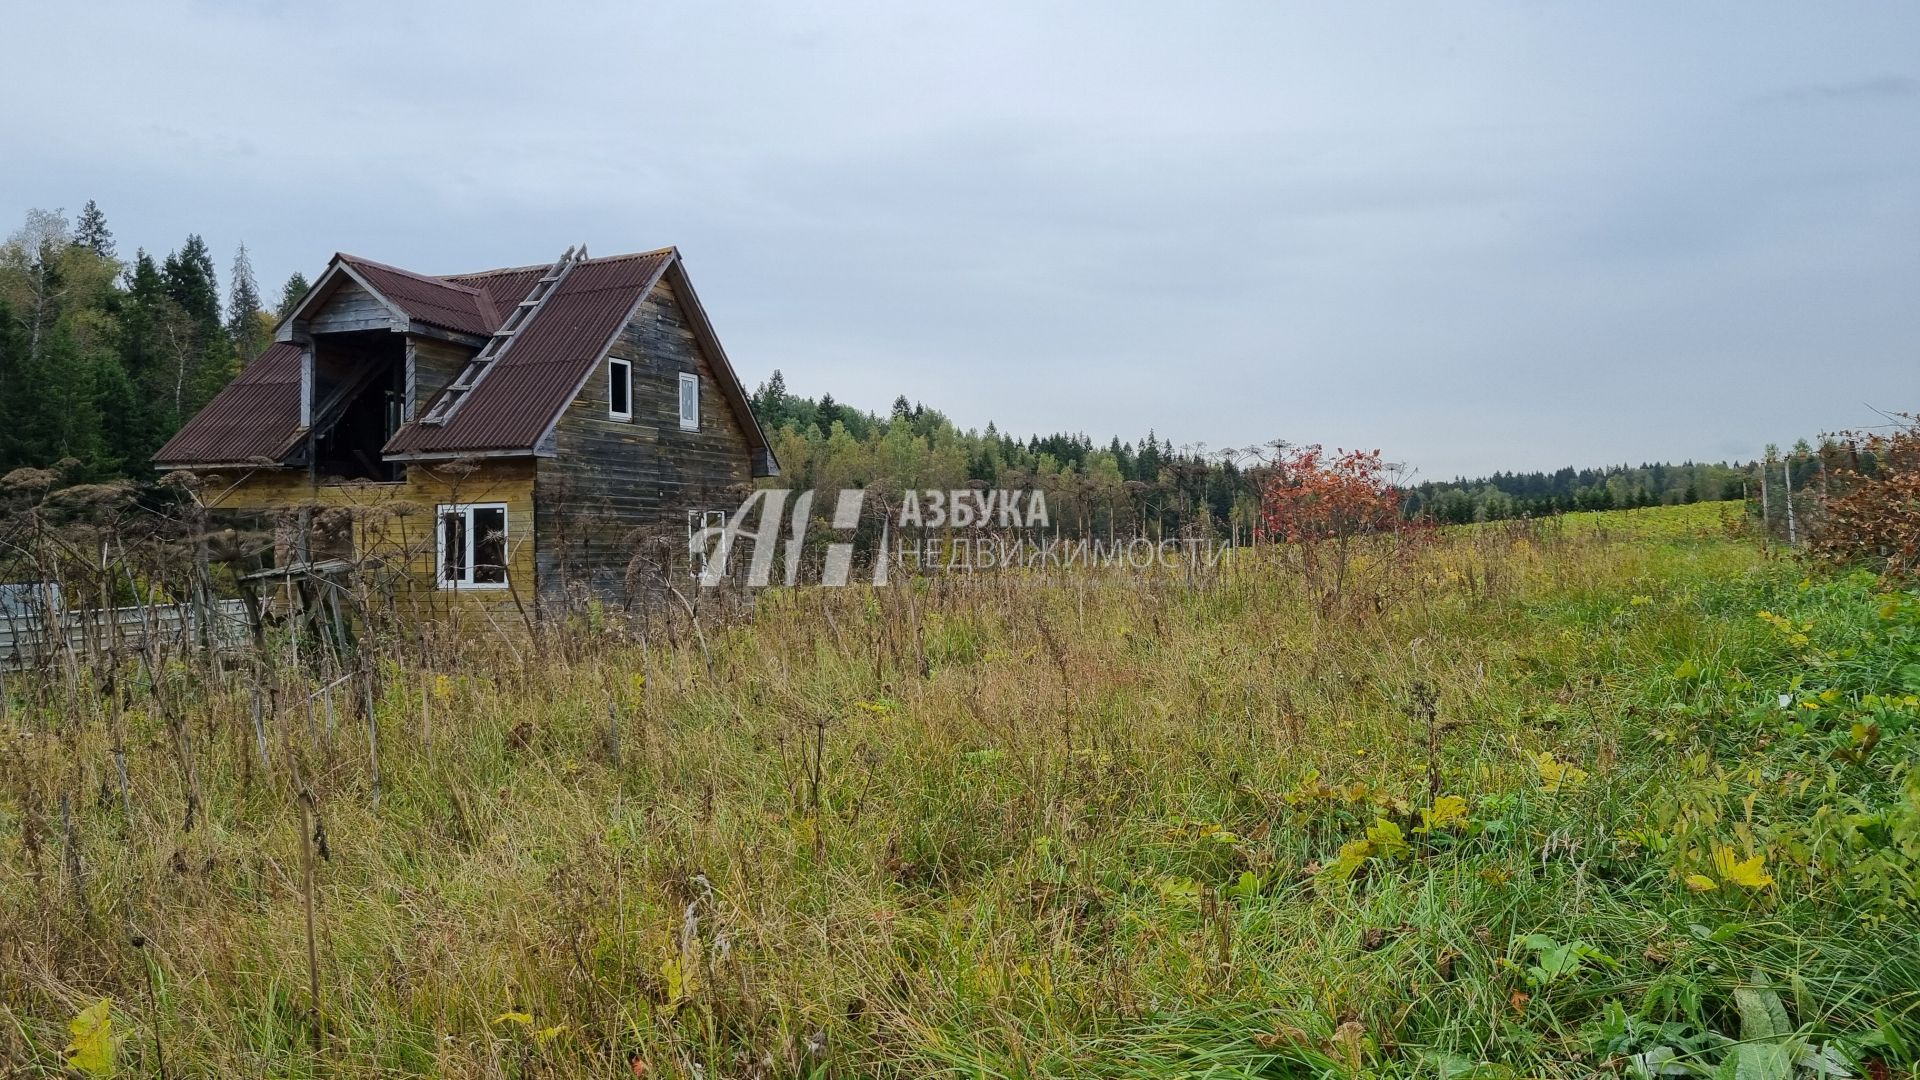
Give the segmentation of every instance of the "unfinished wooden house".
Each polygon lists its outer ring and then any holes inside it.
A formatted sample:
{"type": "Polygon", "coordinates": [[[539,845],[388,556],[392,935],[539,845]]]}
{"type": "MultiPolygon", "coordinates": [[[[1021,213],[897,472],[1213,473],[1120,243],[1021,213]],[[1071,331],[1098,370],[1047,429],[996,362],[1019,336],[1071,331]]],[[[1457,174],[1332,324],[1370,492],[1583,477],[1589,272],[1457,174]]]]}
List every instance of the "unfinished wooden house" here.
{"type": "Polygon", "coordinates": [[[275,560],[288,572],[352,567],[402,582],[417,602],[507,605],[543,612],[586,599],[617,600],[630,594],[637,547],[648,534],[685,539],[687,525],[736,506],[754,478],[778,473],[746,394],[696,296],[676,248],[590,259],[582,248],[551,264],[434,277],[339,254],[277,329],[274,341],[155,454],[157,468],[198,473],[200,498],[213,511],[275,514],[281,524],[275,560]]]}

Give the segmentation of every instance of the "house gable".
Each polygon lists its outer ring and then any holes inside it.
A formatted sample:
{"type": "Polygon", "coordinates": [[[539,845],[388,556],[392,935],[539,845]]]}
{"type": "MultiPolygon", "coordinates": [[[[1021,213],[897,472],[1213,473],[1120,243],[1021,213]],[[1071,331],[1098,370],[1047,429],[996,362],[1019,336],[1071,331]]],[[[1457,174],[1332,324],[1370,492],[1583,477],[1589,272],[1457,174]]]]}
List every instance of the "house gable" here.
{"type": "Polygon", "coordinates": [[[357,282],[344,278],[318,305],[306,321],[306,332],[312,334],[394,329],[402,317],[382,299],[357,282]]]}
{"type": "Polygon", "coordinates": [[[671,282],[663,279],[640,303],[554,426],[537,473],[536,526],[542,537],[538,572],[543,602],[559,602],[571,587],[583,586],[602,596],[624,589],[634,556],[655,557],[683,545],[687,514],[713,510],[731,511],[750,488],[754,473],[753,437],[724,391],[728,375],[697,333],[689,308],[671,282]],[[688,431],[680,425],[679,388],[682,374],[696,377],[699,387],[699,425],[688,431]],[[621,417],[611,408],[609,371],[617,363],[625,365],[630,387],[630,415],[621,417]]]}

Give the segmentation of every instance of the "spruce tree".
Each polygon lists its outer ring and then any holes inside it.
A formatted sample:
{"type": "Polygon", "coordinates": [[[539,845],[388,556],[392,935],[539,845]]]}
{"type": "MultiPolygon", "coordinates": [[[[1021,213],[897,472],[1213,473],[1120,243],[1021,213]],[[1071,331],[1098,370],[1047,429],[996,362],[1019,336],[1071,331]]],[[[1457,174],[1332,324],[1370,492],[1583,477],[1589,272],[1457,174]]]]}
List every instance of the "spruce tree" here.
{"type": "Polygon", "coordinates": [[[784,425],[789,418],[786,387],[783,376],[779,369],[775,369],[767,380],[757,388],[753,396],[752,405],[756,418],[765,430],[771,431],[784,425]]]}
{"type": "Polygon", "coordinates": [[[233,346],[222,323],[216,273],[206,243],[197,235],[190,235],[179,251],[169,255],[160,270],[166,296],[178,309],[190,330],[185,339],[170,347],[171,384],[166,392],[175,425],[189,416],[221,389],[234,373],[233,346]]]}
{"type": "Polygon", "coordinates": [[[27,350],[21,326],[4,295],[0,295],[0,475],[25,463],[20,439],[23,415],[29,411],[29,405],[24,396],[24,380],[27,350]]]}
{"type": "Polygon", "coordinates": [[[232,266],[227,322],[227,331],[236,353],[241,359],[250,359],[264,345],[262,327],[260,321],[261,308],[260,297],[246,246],[243,242],[238,248],[232,266]]]}
{"type": "Polygon", "coordinates": [[[73,240],[75,245],[87,248],[103,258],[114,258],[116,254],[114,242],[103,212],[99,208],[94,200],[88,199],[75,228],[73,240]]]}
{"type": "Polygon", "coordinates": [[[160,268],[144,250],[139,250],[127,275],[127,291],[120,305],[117,339],[120,366],[134,394],[134,405],[122,422],[113,425],[108,435],[113,451],[132,469],[139,469],[180,422],[171,407],[173,383],[169,358],[181,345],[178,336],[190,336],[184,316],[168,297],[160,268]]]}
{"type": "Polygon", "coordinates": [[[201,236],[194,234],[189,236],[180,250],[169,255],[161,269],[167,294],[202,332],[210,336],[221,328],[221,314],[216,271],[209,251],[201,236]]]}
{"type": "Polygon", "coordinates": [[[278,319],[285,319],[294,309],[310,288],[309,283],[302,273],[295,271],[284,284],[280,300],[275,313],[278,319]]]}

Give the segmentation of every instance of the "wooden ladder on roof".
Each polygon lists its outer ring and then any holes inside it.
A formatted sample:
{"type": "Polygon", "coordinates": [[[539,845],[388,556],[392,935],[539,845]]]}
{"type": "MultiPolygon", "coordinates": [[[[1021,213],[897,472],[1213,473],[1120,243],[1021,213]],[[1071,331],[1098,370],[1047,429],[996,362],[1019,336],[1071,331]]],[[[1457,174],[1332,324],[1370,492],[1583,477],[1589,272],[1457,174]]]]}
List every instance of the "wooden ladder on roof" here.
{"type": "Polygon", "coordinates": [[[583,244],[577,247],[569,247],[510,313],[479,353],[472,358],[446,388],[421,420],[425,424],[440,426],[448,422],[464,401],[516,339],[517,335],[539,311],[574,267],[587,259],[587,247],[583,244]]]}

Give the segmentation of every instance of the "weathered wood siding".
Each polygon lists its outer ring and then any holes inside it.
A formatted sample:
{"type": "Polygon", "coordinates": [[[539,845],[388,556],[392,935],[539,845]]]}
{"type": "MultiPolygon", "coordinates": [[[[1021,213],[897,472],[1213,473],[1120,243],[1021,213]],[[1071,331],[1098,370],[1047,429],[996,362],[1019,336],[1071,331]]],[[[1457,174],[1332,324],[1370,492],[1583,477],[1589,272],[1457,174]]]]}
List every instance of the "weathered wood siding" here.
{"type": "Polygon", "coordinates": [[[678,548],[683,559],[687,511],[735,508],[751,483],[751,458],[746,434],[722,395],[709,358],[700,349],[679,302],[663,280],[654,289],[612,347],[609,355],[632,362],[633,419],[616,420],[608,416],[608,362],[603,358],[556,426],[552,457],[539,459],[534,523],[541,539],[536,556],[542,603],[553,604],[588,594],[608,601],[625,597],[628,567],[643,543],[650,541],[655,555],[678,548]],[[685,371],[700,377],[700,428],[692,432],[679,428],[678,376],[685,371]]]}
{"type": "Polygon", "coordinates": [[[486,610],[517,621],[520,604],[532,611],[536,589],[534,498],[534,463],[528,459],[485,462],[468,473],[447,466],[416,464],[408,467],[405,480],[395,483],[326,483],[311,485],[302,469],[268,469],[216,474],[200,494],[211,510],[278,512],[290,523],[301,507],[313,507],[316,533],[333,523],[326,518],[346,514],[350,519],[352,555],[363,562],[378,560],[371,580],[391,587],[396,601],[417,614],[486,610]],[[502,503],[506,506],[509,589],[442,589],[437,587],[436,506],[453,503],[502,503]]]}
{"type": "Polygon", "coordinates": [[[407,419],[412,419],[431,404],[436,396],[450,383],[476,351],[454,343],[416,335],[409,335],[407,341],[408,373],[407,419]]]}
{"type": "Polygon", "coordinates": [[[393,314],[382,301],[353,281],[343,281],[331,294],[320,309],[307,321],[306,330],[310,333],[335,333],[390,328],[394,320],[393,314]]]}

